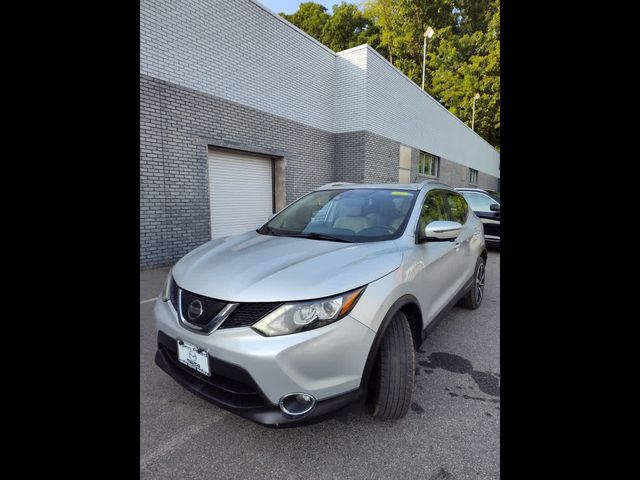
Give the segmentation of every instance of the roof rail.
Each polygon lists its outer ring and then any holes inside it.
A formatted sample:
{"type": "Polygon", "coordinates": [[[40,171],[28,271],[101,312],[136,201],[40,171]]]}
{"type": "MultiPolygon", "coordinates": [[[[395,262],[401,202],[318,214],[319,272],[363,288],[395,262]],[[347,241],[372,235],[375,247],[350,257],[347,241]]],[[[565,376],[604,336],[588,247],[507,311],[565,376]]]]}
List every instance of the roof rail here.
{"type": "Polygon", "coordinates": [[[336,186],[349,185],[355,184],[353,183],[355,182],[333,182],[321,186],[320,188],[336,186]]]}
{"type": "Polygon", "coordinates": [[[419,185],[419,189],[421,189],[425,186],[431,184],[440,185],[445,186],[449,188],[454,188],[438,180],[434,179],[427,179],[422,181],[419,185]]]}

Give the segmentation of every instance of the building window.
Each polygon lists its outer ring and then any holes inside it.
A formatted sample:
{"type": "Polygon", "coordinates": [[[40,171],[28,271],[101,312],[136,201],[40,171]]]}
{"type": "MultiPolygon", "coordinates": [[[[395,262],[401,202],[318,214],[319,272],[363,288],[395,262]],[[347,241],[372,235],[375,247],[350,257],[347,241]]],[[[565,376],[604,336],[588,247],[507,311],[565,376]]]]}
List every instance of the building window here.
{"type": "Polygon", "coordinates": [[[418,164],[418,174],[434,177],[439,177],[439,157],[421,151],[418,164]]]}
{"type": "Polygon", "coordinates": [[[477,185],[478,173],[478,171],[470,168],[469,171],[469,183],[473,185],[477,185]]]}

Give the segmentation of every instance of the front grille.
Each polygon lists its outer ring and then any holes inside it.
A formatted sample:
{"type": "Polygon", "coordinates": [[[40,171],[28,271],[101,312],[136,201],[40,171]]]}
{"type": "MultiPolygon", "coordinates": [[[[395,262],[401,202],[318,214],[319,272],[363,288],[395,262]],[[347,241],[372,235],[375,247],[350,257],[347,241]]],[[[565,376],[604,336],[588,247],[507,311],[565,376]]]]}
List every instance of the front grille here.
{"type": "MultiPolygon", "coordinates": [[[[178,310],[178,296],[180,291],[182,295],[182,317],[190,323],[195,325],[202,326],[206,325],[213,317],[221,311],[228,302],[198,295],[179,288],[172,276],[170,295],[172,304],[177,312],[178,310]],[[188,314],[188,308],[190,304],[194,299],[201,300],[203,307],[203,312],[201,316],[194,320],[189,319],[188,314]]],[[[218,329],[241,327],[252,325],[283,304],[282,302],[257,302],[255,303],[240,303],[230,316],[218,329]]]]}
{"type": "Polygon", "coordinates": [[[232,328],[252,325],[265,316],[283,304],[281,303],[241,303],[232,314],[219,328],[232,328]]]}
{"type": "Polygon", "coordinates": [[[185,290],[181,290],[181,296],[182,318],[192,324],[200,326],[203,326],[210,322],[222,309],[228,303],[221,301],[215,300],[192,293],[185,290]],[[202,305],[202,314],[198,317],[193,319],[189,317],[189,306],[196,300],[200,301],[202,305]]]}

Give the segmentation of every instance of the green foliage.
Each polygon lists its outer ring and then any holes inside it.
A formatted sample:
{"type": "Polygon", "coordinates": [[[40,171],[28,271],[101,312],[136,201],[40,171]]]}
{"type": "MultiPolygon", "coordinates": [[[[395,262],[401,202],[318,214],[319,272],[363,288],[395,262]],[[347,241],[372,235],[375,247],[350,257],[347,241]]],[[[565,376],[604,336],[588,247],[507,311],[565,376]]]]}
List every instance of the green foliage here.
{"type": "Polygon", "coordinates": [[[425,90],[464,122],[471,126],[473,98],[477,92],[481,97],[476,101],[475,131],[499,150],[500,137],[500,0],[366,0],[363,9],[343,1],[340,5],[334,5],[331,16],[322,5],[312,2],[303,2],[294,14],[282,16],[336,52],[365,43],[369,44],[418,85],[422,82],[423,33],[430,25],[436,33],[428,42],[425,90]]]}
{"type": "Polygon", "coordinates": [[[371,23],[355,5],[343,2],[339,5],[333,5],[333,14],[325,24],[322,31],[322,42],[335,51],[339,51],[353,47],[367,42],[370,32],[371,23]]]}
{"type": "Polygon", "coordinates": [[[290,15],[282,13],[278,14],[301,29],[313,37],[320,41],[322,37],[322,31],[330,16],[323,5],[313,2],[305,2],[300,4],[298,10],[294,13],[290,15]]]}
{"type": "Polygon", "coordinates": [[[335,51],[339,51],[367,43],[373,46],[377,43],[374,37],[377,29],[364,15],[356,5],[344,2],[333,6],[333,15],[328,14],[325,7],[320,4],[312,2],[301,3],[298,10],[294,13],[289,15],[280,12],[281,16],[324,44],[335,51]]]}
{"type": "Polygon", "coordinates": [[[459,118],[470,126],[472,118],[474,94],[478,93],[481,97],[476,101],[475,122],[475,131],[498,149],[500,145],[500,27],[499,0],[491,0],[489,7],[485,14],[486,31],[479,30],[469,33],[457,33],[454,26],[437,31],[427,57],[427,69],[429,73],[426,84],[426,90],[459,118]]]}
{"type": "Polygon", "coordinates": [[[486,13],[490,7],[491,0],[455,0],[456,28],[459,33],[472,33],[476,31],[486,31],[488,19],[486,13]]]}

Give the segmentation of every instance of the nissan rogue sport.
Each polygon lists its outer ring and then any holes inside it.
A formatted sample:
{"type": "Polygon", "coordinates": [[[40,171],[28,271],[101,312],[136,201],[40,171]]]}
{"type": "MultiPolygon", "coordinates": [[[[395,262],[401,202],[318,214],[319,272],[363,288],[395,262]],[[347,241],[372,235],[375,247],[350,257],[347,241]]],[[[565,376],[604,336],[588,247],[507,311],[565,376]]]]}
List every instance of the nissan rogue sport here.
{"type": "Polygon", "coordinates": [[[399,419],[407,414],[414,386],[415,352],[436,320],[455,302],[472,309],[479,307],[483,298],[487,252],[481,222],[468,207],[462,195],[446,185],[427,180],[419,184],[328,184],[293,202],[258,229],[234,236],[214,239],[185,255],[172,269],[154,309],[158,333],[156,364],[182,386],[216,405],[261,424],[275,427],[292,426],[316,421],[358,399],[367,406],[372,415],[383,419],[399,419]]]}

